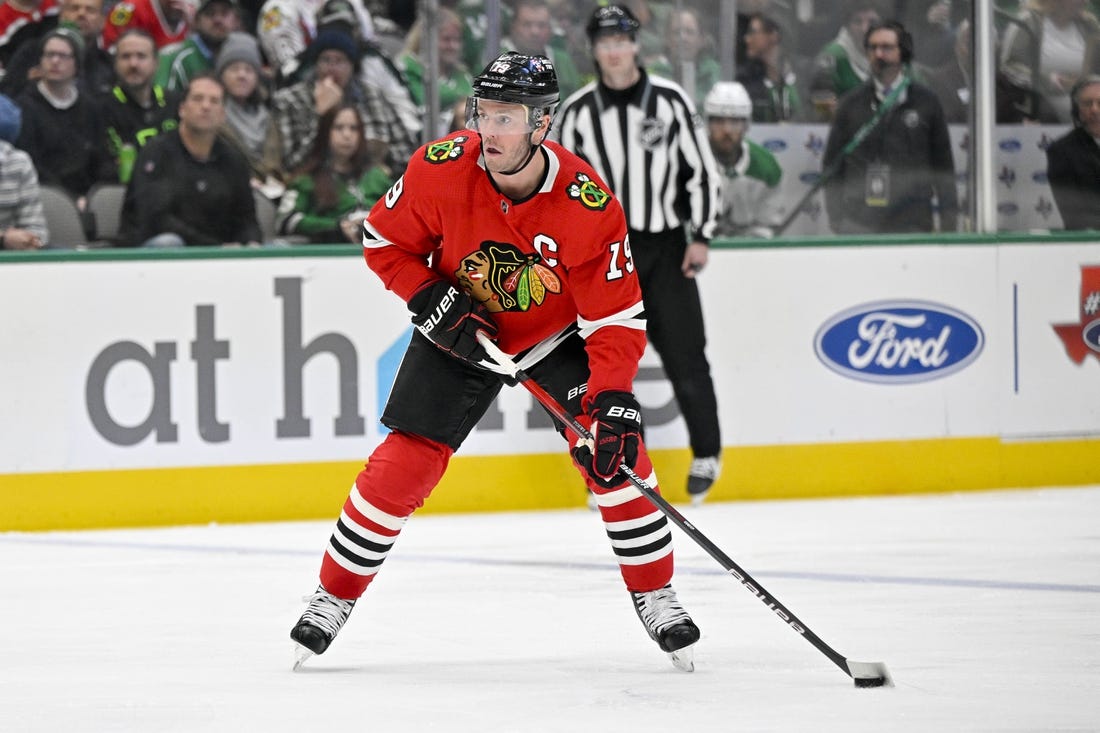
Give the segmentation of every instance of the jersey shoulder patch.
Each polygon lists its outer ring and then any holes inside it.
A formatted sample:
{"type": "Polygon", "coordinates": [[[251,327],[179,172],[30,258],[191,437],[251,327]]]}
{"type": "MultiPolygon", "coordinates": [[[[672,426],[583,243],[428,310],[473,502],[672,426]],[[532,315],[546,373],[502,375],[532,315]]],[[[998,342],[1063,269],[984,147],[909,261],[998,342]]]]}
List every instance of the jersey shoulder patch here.
{"type": "Polygon", "coordinates": [[[569,198],[578,201],[585,209],[600,211],[605,210],[612,198],[611,194],[602,188],[598,182],[583,172],[577,172],[572,180],[566,187],[566,193],[569,198]]]}
{"type": "Polygon", "coordinates": [[[465,144],[471,139],[465,135],[458,135],[428,143],[424,149],[424,161],[433,164],[441,164],[453,161],[462,157],[465,151],[465,144]]]}

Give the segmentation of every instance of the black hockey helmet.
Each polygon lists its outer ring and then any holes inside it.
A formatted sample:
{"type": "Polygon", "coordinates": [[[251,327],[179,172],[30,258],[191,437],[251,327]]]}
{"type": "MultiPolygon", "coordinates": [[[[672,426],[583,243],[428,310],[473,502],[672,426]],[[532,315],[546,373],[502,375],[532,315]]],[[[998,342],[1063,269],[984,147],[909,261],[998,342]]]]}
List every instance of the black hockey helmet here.
{"type": "Polygon", "coordinates": [[[554,116],[559,100],[559,90],[556,72],[551,61],[544,56],[523,54],[511,51],[502,53],[485,68],[472,82],[473,96],[467,100],[466,111],[467,128],[478,130],[476,122],[478,100],[488,100],[523,105],[528,111],[527,123],[529,132],[543,127],[543,115],[554,116]]]}
{"type": "Polygon", "coordinates": [[[559,90],[556,72],[551,61],[544,56],[523,54],[509,51],[502,53],[487,66],[472,82],[473,96],[477,98],[519,104],[543,110],[553,107],[559,100],[559,90]]]}
{"type": "Polygon", "coordinates": [[[607,6],[597,8],[593,13],[586,26],[586,32],[589,42],[594,42],[598,36],[610,34],[625,34],[634,39],[640,26],[639,22],[630,10],[624,6],[612,4],[607,6]]]}

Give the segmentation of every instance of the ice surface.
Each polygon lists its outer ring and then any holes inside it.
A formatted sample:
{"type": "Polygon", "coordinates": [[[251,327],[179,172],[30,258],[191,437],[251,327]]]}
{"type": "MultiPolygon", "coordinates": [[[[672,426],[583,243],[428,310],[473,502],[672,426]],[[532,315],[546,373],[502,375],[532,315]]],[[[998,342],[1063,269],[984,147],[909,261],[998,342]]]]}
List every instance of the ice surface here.
{"type": "Polygon", "coordinates": [[[677,529],[677,590],[703,632],[693,674],[678,673],[642,630],[619,578],[597,515],[586,511],[413,517],[384,568],[329,651],[295,674],[289,631],[316,583],[317,566],[333,524],[313,522],[114,531],[0,534],[1,639],[6,658],[0,669],[0,731],[10,732],[383,731],[634,731],[651,733],[718,731],[1020,731],[1100,731],[1100,487],[889,498],[712,504],[682,510],[693,523],[829,644],[850,659],[887,664],[897,687],[860,690],[829,660],[771,613],[677,529]]]}

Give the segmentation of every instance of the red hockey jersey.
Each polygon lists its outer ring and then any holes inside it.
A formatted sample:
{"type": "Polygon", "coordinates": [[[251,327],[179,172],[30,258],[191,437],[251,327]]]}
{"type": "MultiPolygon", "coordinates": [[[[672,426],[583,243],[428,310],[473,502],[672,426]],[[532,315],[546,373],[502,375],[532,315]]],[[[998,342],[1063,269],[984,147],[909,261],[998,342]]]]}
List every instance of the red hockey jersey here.
{"type": "Polygon", "coordinates": [[[189,31],[189,24],[184,18],[174,25],[165,18],[158,0],[120,0],[110,11],[101,35],[104,48],[109,49],[113,46],[122,32],[131,27],[141,28],[152,35],[159,50],[167,46],[185,41],[189,31]]]}
{"type": "Polygon", "coordinates": [[[586,342],[591,375],[587,388],[590,396],[609,389],[630,391],[645,344],[644,317],[640,288],[630,254],[625,218],[621,206],[587,163],[553,142],[543,143],[549,166],[542,185],[527,199],[515,202],[497,190],[480,161],[480,139],[477,133],[465,129],[418,149],[404,174],[372,209],[364,226],[365,260],[388,288],[407,301],[427,284],[443,279],[460,286],[487,307],[499,328],[498,343],[505,352],[516,354],[549,339],[576,322],[586,342]]]}
{"type": "Polygon", "coordinates": [[[9,57],[15,51],[15,47],[8,48],[9,44],[16,43],[21,31],[25,32],[26,28],[40,22],[46,18],[58,16],[60,7],[58,0],[42,0],[36,9],[29,11],[20,10],[6,2],[0,4],[0,47],[6,51],[5,58],[9,57]]]}

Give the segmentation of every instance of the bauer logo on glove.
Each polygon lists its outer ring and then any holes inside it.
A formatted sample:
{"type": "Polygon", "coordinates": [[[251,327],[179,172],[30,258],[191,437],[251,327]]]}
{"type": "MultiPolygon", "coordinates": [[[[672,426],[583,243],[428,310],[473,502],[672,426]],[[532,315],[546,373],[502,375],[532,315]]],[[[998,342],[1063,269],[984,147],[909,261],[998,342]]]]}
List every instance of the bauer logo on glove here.
{"type": "Polygon", "coordinates": [[[633,394],[621,391],[605,391],[596,396],[589,405],[588,413],[592,420],[593,441],[580,442],[573,450],[574,459],[600,487],[612,488],[625,480],[619,473],[619,466],[625,463],[628,468],[633,468],[637,460],[641,426],[641,409],[633,394]]]}
{"type": "Polygon", "coordinates": [[[475,301],[467,294],[448,282],[439,281],[422,289],[409,300],[409,307],[414,313],[412,321],[421,333],[440,348],[454,356],[476,365],[483,361],[489,362],[488,355],[476,339],[479,331],[486,333],[490,339],[497,337],[498,328],[485,307],[475,301]]]}
{"type": "Polygon", "coordinates": [[[435,304],[435,311],[426,318],[419,322],[414,321],[418,329],[425,335],[431,338],[431,333],[443,320],[446,316],[448,311],[455,302],[458,297],[458,289],[450,285],[435,304]]]}

